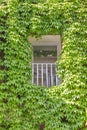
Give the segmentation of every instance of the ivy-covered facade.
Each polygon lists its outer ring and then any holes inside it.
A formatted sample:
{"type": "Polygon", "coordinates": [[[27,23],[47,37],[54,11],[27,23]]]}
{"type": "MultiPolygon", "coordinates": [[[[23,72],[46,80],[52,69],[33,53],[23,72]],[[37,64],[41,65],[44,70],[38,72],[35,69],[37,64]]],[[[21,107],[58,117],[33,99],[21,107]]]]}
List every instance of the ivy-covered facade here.
{"type": "Polygon", "coordinates": [[[64,0],[45,0],[47,1],[41,0],[13,0],[3,1],[1,0],[0,5],[0,129],[3,130],[83,130],[87,129],[87,29],[86,31],[87,23],[86,21],[87,17],[87,11],[86,4],[87,6],[87,1],[77,0],[72,1],[64,0]],[[58,86],[54,86],[49,89],[44,88],[31,84],[32,74],[32,64],[31,66],[32,58],[32,46],[27,39],[29,35],[32,36],[39,37],[42,35],[50,35],[48,34],[55,35],[61,35],[62,41],[62,50],[60,58],[57,62],[58,71],[57,73],[62,79],[62,84],[58,86]]]}

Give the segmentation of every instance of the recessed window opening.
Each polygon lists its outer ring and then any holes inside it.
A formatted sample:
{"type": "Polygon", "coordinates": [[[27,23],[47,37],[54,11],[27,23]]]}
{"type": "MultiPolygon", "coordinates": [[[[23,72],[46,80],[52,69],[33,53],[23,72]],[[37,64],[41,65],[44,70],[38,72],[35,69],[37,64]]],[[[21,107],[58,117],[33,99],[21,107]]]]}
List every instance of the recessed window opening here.
{"type": "Polygon", "coordinates": [[[32,65],[32,83],[37,85],[38,86],[43,86],[48,87],[55,86],[59,84],[60,84],[60,80],[58,78],[56,74],[56,62],[60,53],[61,46],[60,45],[60,38],[59,34],[58,36],[46,35],[48,36],[42,36],[42,38],[38,40],[34,38],[31,38],[31,42],[33,47],[32,65]]]}

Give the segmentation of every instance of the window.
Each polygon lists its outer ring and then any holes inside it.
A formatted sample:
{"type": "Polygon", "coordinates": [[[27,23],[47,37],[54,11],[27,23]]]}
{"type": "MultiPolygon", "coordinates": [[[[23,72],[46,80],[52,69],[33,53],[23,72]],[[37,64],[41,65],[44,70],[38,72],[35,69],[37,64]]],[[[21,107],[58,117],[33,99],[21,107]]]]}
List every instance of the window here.
{"type": "Polygon", "coordinates": [[[32,83],[34,83],[34,84],[48,87],[53,86],[60,84],[60,80],[58,80],[58,77],[56,75],[56,61],[60,53],[61,46],[59,45],[61,45],[60,42],[60,36],[56,36],[48,35],[46,36],[42,36],[42,38],[37,40],[37,39],[34,38],[33,40],[32,37],[30,42],[32,43],[33,49],[32,67],[32,83]]]}

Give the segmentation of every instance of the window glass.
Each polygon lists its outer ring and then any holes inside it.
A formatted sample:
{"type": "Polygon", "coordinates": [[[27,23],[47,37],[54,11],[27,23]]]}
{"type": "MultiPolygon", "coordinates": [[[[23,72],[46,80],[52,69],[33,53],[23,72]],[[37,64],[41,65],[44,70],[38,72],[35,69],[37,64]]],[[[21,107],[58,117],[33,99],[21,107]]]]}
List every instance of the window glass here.
{"type": "Polygon", "coordinates": [[[57,55],[57,47],[55,46],[34,46],[33,49],[33,53],[34,57],[56,57],[57,55]]]}

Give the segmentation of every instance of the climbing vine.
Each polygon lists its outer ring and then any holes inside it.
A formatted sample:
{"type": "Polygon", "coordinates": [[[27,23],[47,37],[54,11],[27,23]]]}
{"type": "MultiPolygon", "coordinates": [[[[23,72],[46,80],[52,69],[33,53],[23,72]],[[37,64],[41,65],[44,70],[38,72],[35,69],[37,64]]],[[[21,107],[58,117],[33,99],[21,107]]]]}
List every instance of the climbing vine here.
{"type": "Polygon", "coordinates": [[[87,17],[87,11],[86,7],[87,3],[86,0],[82,1],[83,0],[76,0],[72,1],[64,0],[23,0],[25,1],[19,0],[4,0],[0,2],[0,129],[3,130],[82,130],[87,129],[87,35],[87,29],[86,31],[87,23],[86,21],[87,17]],[[32,58],[32,48],[31,44],[27,40],[29,35],[39,37],[42,35],[50,35],[48,34],[57,35],[61,35],[62,41],[62,50],[60,58],[57,62],[57,66],[58,70],[57,74],[61,77],[62,81],[62,85],[51,87],[53,88],[48,89],[37,86],[31,84],[32,72],[32,68],[31,64],[32,58]]]}

